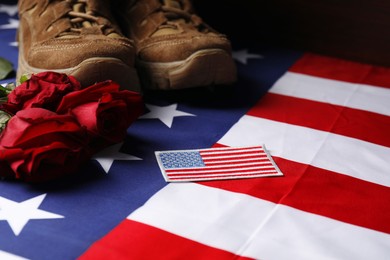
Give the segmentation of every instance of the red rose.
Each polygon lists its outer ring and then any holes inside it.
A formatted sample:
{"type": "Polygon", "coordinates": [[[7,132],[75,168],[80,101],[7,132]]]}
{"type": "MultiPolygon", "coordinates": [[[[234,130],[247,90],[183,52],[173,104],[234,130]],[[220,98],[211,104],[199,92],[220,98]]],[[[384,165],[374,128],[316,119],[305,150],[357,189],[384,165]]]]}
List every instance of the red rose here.
{"type": "Polygon", "coordinates": [[[14,177],[14,173],[7,161],[8,160],[17,160],[23,156],[23,150],[18,148],[14,149],[6,149],[0,146],[0,176],[1,178],[5,178],[14,177]]]}
{"type": "Polygon", "coordinates": [[[90,158],[95,153],[111,144],[124,141],[129,125],[140,116],[143,110],[143,104],[140,94],[125,90],[119,90],[119,85],[111,81],[102,82],[81,90],[79,83],[73,77],[53,72],[45,72],[33,76],[27,81],[19,86],[8,95],[8,101],[0,107],[0,109],[14,115],[7,123],[8,117],[3,120],[6,124],[5,129],[0,134],[0,177],[7,177],[12,176],[18,179],[33,182],[47,181],[76,172],[81,164],[90,158]]]}
{"type": "Polygon", "coordinates": [[[68,93],[80,89],[80,84],[74,77],[63,74],[52,72],[43,72],[38,74],[33,74],[31,78],[13,90],[8,96],[8,101],[2,106],[5,110],[13,114],[20,110],[35,107],[44,108],[53,111],[55,111],[63,96],[68,93]]]}
{"type": "Polygon", "coordinates": [[[121,142],[126,135],[128,127],[140,116],[143,111],[143,105],[141,96],[137,93],[126,90],[119,90],[119,85],[111,81],[105,81],[81,90],[70,93],[63,97],[62,101],[57,110],[59,114],[69,113],[74,116],[81,125],[87,129],[92,136],[102,138],[111,143],[121,142]]]}
{"type": "MultiPolygon", "coordinates": [[[[0,136],[0,158],[3,163],[6,162],[13,171],[16,178],[32,182],[44,181],[53,179],[76,172],[81,163],[85,162],[91,156],[94,151],[89,150],[88,145],[89,140],[86,132],[71,115],[59,115],[53,112],[40,108],[31,108],[20,111],[8,122],[7,126],[0,136]]],[[[9,173],[5,174],[1,171],[0,176],[10,175],[9,173]]]]}

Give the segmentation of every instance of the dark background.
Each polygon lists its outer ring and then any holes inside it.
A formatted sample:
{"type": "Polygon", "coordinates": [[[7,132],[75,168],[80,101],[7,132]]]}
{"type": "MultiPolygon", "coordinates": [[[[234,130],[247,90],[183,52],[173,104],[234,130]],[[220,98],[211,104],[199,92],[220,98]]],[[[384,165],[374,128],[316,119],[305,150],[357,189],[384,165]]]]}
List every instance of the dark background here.
{"type": "Polygon", "coordinates": [[[198,13],[207,23],[219,31],[228,35],[232,40],[234,45],[235,38],[247,43],[271,45],[315,52],[322,54],[385,66],[390,66],[390,0],[384,0],[273,0],[253,0],[233,1],[235,0],[217,1],[194,0],[193,2],[198,13]]]}
{"type": "MultiPolygon", "coordinates": [[[[255,46],[259,44],[290,48],[306,51],[311,51],[327,55],[385,66],[390,66],[390,0],[244,0],[240,1],[234,0],[193,0],[194,6],[200,16],[210,25],[219,31],[229,35],[236,47],[247,47],[251,45],[255,46]],[[236,46],[243,43],[244,46],[236,46]]],[[[15,4],[17,0],[0,0],[4,4],[15,4]]]]}

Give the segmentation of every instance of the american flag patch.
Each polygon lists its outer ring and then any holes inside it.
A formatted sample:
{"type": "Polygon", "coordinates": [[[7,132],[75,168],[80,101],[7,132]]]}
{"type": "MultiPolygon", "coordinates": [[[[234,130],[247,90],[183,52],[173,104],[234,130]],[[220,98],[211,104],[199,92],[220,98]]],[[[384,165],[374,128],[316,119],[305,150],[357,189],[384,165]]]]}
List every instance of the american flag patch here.
{"type": "Polygon", "coordinates": [[[213,148],[193,150],[157,151],[155,152],[159,166],[166,181],[171,182],[200,181],[226,179],[249,178],[273,176],[279,176],[283,175],[273,160],[269,153],[264,146],[242,147],[233,147],[213,148]]]}

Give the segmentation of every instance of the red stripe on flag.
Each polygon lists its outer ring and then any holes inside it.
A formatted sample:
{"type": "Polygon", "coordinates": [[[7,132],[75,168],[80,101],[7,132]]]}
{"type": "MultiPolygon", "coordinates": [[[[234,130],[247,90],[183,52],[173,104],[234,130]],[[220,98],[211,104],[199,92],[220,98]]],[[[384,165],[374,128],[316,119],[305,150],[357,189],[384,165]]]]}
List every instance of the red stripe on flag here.
{"type": "Polygon", "coordinates": [[[346,136],[385,146],[390,147],[390,117],[371,112],[314,101],[276,94],[268,93],[248,112],[248,115],[274,120],[296,125],[304,126],[316,129],[346,136]]]}
{"type": "Polygon", "coordinates": [[[390,88],[390,68],[377,66],[350,61],[308,53],[307,53],[292,66],[288,71],[314,76],[336,80],[344,81],[354,83],[358,83],[378,86],[390,88]]]}
{"type": "Polygon", "coordinates": [[[145,224],[130,220],[125,220],[107,235],[92,245],[79,259],[116,259],[195,259],[203,259],[207,256],[207,259],[233,259],[248,260],[252,258],[242,257],[220,249],[208,246],[192,240],[187,239],[154,227],[145,224]]]}
{"type": "Polygon", "coordinates": [[[283,204],[298,209],[338,220],[348,223],[372,229],[390,234],[390,210],[387,210],[390,199],[390,188],[344,175],[307,165],[279,158],[274,157],[275,162],[283,173],[285,177],[279,178],[271,178],[245,179],[226,181],[198,182],[201,184],[213,187],[241,193],[249,195],[273,202],[283,204]]]}

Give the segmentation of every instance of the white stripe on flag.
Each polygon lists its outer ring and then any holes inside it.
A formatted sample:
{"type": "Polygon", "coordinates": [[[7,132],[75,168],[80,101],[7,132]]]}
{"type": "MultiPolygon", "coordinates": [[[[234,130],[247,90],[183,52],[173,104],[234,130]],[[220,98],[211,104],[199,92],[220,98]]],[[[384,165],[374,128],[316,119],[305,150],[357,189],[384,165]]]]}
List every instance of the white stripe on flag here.
{"type": "Polygon", "coordinates": [[[360,109],[385,115],[390,116],[390,89],[368,85],[351,83],[315,77],[297,73],[287,72],[279,79],[269,91],[269,92],[307,99],[344,106],[357,109],[360,109]]]}
{"type": "Polygon", "coordinates": [[[27,260],[27,258],[21,257],[4,251],[0,250],[0,259],[3,260],[27,260]]]}
{"type": "Polygon", "coordinates": [[[356,226],[302,211],[286,206],[269,202],[243,194],[236,193],[192,183],[183,183],[179,184],[169,184],[152,197],[146,204],[128,216],[128,219],[140,222],[201,243],[228,251],[238,255],[260,259],[384,259],[388,257],[388,248],[390,248],[390,235],[380,232],[356,226]]]}
{"type": "Polygon", "coordinates": [[[251,116],[244,116],[238,121],[218,143],[230,146],[242,146],[266,143],[270,153],[275,156],[298,162],[315,166],[321,168],[390,187],[390,148],[374,144],[356,139],[309,128],[284,123],[251,116]]]}

